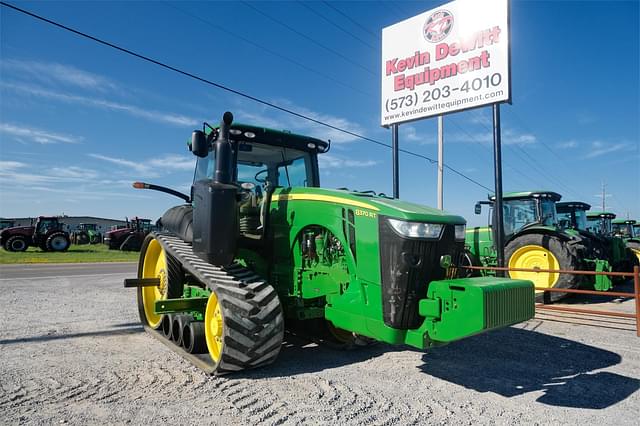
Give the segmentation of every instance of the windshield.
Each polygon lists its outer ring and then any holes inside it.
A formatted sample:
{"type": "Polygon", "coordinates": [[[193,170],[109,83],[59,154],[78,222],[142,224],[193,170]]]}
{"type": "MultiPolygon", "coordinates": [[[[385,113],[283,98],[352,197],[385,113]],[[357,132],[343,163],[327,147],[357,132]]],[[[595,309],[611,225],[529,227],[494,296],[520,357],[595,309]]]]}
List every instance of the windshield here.
{"type": "Polygon", "coordinates": [[[609,235],[611,232],[611,219],[598,217],[596,218],[587,218],[587,230],[590,232],[601,235],[609,235]]]}
{"type": "Polygon", "coordinates": [[[503,208],[504,214],[504,227],[505,235],[510,235],[515,233],[520,229],[528,224],[535,223],[537,218],[537,214],[536,201],[532,199],[517,199],[515,200],[505,200],[503,208]]]}
{"type": "Polygon", "coordinates": [[[586,230],[587,228],[587,220],[586,211],[582,210],[579,210],[575,211],[575,214],[577,229],[582,230],[586,230]]]}
{"type": "MultiPolygon", "coordinates": [[[[310,154],[306,152],[288,148],[256,143],[242,143],[238,150],[238,161],[237,180],[238,184],[247,183],[252,183],[257,186],[264,185],[267,181],[272,187],[282,187],[313,186],[313,180],[310,154]]],[[[215,166],[215,154],[212,150],[207,158],[198,158],[194,181],[213,178],[215,166]]]]}
{"type": "Polygon", "coordinates": [[[625,224],[613,224],[612,227],[613,233],[624,238],[629,238],[633,237],[633,229],[631,224],[625,224]]]}

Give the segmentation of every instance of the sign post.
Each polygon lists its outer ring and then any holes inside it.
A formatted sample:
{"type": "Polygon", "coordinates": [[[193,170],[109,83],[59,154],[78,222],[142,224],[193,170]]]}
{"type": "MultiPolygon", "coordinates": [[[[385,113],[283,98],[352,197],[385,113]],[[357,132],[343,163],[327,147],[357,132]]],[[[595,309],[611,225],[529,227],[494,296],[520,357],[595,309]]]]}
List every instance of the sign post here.
{"type": "Polygon", "coordinates": [[[393,198],[398,199],[399,197],[399,156],[398,133],[399,124],[394,124],[391,126],[392,132],[392,158],[393,188],[393,198]]]}
{"type": "MultiPolygon", "coordinates": [[[[496,103],[493,106],[493,130],[494,152],[495,195],[493,228],[494,236],[494,241],[496,249],[497,263],[498,267],[504,267],[504,240],[503,211],[502,188],[502,170],[501,147],[501,134],[500,111],[500,105],[496,103]]],[[[503,272],[499,272],[498,275],[503,275],[503,272]]]]}
{"type": "Polygon", "coordinates": [[[437,207],[440,211],[444,209],[443,204],[443,169],[444,171],[443,158],[444,139],[443,132],[443,118],[441,114],[438,118],[438,162],[437,185],[437,207]]]}

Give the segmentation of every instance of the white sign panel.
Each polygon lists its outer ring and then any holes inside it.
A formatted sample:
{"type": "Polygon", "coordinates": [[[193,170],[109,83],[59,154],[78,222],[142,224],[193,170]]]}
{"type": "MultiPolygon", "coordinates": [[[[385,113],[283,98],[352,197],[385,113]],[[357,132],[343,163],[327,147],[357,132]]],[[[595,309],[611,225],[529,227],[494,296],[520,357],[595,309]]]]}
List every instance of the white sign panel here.
{"type": "Polygon", "coordinates": [[[382,29],[382,90],[381,123],[384,126],[504,101],[510,101],[508,0],[457,0],[382,29]]]}

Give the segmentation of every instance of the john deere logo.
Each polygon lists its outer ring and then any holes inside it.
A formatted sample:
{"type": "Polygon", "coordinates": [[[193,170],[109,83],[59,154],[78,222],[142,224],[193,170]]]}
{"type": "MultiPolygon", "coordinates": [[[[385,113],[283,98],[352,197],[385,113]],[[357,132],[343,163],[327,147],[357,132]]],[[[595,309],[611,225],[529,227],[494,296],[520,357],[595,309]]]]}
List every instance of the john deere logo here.
{"type": "Polygon", "coordinates": [[[433,13],[426,21],[423,28],[423,34],[426,40],[433,43],[441,41],[451,32],[454,21],[453,15],[448,10],[440,10],[433,13]]]}

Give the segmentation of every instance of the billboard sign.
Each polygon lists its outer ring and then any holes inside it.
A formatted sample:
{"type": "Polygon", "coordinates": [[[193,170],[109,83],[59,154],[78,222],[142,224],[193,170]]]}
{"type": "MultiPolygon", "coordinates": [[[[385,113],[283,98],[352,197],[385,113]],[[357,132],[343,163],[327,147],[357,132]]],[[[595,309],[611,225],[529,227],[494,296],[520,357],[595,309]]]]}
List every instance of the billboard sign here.
{"type": "Polygon", "coordinates": [[[385,126],[510,100],[510,65],[508,0],[457,0],[382,29],[382,85],[381,124],[385,126]]]}

